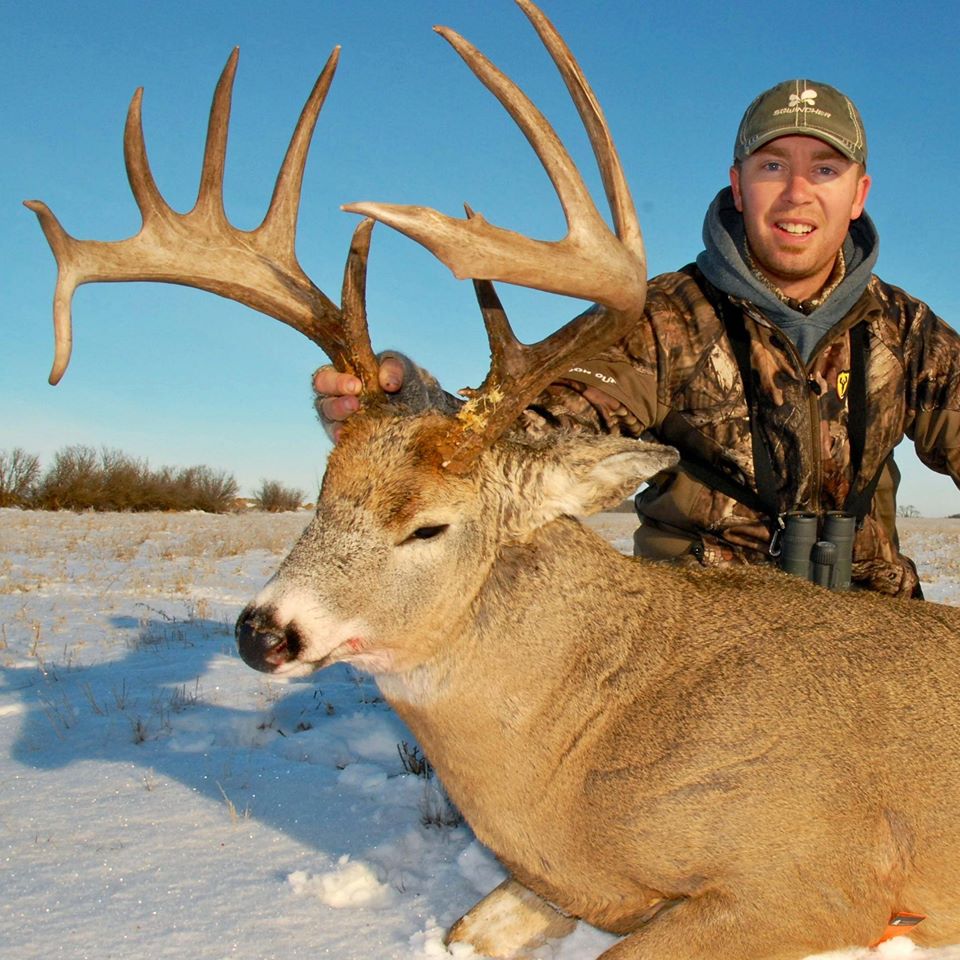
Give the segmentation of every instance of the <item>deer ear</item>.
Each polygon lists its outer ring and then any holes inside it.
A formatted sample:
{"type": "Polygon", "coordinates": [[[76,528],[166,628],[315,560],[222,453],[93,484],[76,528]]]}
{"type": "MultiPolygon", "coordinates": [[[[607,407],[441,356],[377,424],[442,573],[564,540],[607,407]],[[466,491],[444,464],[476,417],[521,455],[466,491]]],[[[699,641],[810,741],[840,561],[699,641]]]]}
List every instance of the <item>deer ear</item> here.
{"type": "Polygon", "coordinates": [[[524,475],[522,496],[525,509],[513,510],[512,525],[526,527],[524,531],[514,530],[521,539],[535,529],[562,515],[588,515],[617,504],[636,491],[643,481],[679,462],[679,456],[674,448],[620,437],[554,435],[556,440],[540,451],[540,456],[530,457],[528,453],[521,471],[524,475]]]}
{"type": "Polygon", "coordinates": [[[556,516],[563,514],[589,515],[618,504],[626,497],[634,493],[644,480],[678,463],[679,456],[673,448],[619,437],[570,437],[567,442],[559,444],[544,475],[544,512],[556,516]]]}

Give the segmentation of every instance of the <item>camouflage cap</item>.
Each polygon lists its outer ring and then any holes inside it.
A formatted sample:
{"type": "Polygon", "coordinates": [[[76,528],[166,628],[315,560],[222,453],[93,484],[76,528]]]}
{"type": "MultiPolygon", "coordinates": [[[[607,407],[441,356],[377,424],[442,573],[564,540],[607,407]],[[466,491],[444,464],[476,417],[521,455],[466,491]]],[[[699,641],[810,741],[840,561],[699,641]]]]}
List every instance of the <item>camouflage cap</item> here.
{"type": "Polygon", "coordinates": [[[760,94],[748,107],[741,121],[735,144],[734,159],[739,162],[768,142],[782,136],[799,135],[815,137],[830,145],[855,162],[865,164],[867,155],[865,134],[860,114],[852,101],[838,90],[828,85],[803,79],[796,79],[783,82],[760,94]]]}

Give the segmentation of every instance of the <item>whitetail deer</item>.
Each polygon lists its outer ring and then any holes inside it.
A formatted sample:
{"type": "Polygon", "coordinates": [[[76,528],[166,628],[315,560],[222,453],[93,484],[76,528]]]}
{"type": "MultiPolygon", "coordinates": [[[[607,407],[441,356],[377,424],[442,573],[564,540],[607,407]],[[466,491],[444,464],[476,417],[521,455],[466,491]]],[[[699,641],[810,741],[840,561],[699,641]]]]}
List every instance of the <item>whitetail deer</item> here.
{"type": "Polygon", "coordinates": [[[306,147],[336,63],[336,50],[303,111],[264,223],[250,234],[235,230],[223,216],[221,189],[233,56],[215,95],[199,199],[193,212],[178,216],[160,198],[147,166],[135,96],[124,139],[130,180],[145,222],[139,235],[116,245],[75,241],[41,203],[32,202],[58,259],[56,381],[68,362],[70,293],[87,280],[152,279],[189,284],[231,297],[289,323],[320,344],[339,368],[360,374],[365,410],[350,421],[329,461],[315,517],[273,579],[237,620],[238,649],[252,667],[281,676],[304,674],[346,660],[374,673],[386,697],[415,733],[467,821],[512,874],[453,927],[449,936],[494,957],[518,955],[545,937],[564,935],[577,917],[624,936],[602,955],[609,960],[781,960],[878,939],[892,914],[926,914],[915,939],[931,945],[960,941],[960,609],[828,592],[773,570],[696,571],[626,558],[570,517],[600,510],[677,460],[672,449],[616,437],[560,435],[534,442],[509,428],[545,384],[631,327],[643,311],[644,255],[632,203],[600,109],[564,42],[530,0],[518,0],[560,69],[590,135],[612,209],[615,234],[606,227],[554,132],[519,90],[456,33],[439,29],[516,119],[548,170],[567,216],[570,234],[558,243],[531,241],[472,216],[456,221],[431,210],[366,203],[348,206],[404,231],[477,286],[493,354],[491,374],[456,414],[391,406],[380,392],[365,323],[362,291],[371,221],[361,223],[348,262],[341,309],[304,276],[294,256],[294,233],[306,147]],[[599,304],[534,348],[518,345],[493,292],[491,278],[589,298],[599,304]]]}

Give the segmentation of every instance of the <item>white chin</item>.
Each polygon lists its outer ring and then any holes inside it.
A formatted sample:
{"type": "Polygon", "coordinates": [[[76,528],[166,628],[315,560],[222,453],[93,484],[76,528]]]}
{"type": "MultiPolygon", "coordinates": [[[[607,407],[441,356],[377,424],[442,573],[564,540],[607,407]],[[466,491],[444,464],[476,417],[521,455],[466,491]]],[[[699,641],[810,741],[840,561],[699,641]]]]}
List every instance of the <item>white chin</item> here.
{"type": "Polygon", "coordinates": [[[279,666],[269,674],[270,676],[280,679],[291,679],[309,676],[315,672],[317,668],[314,664],[300,661],[290,661],[279,666]]]}

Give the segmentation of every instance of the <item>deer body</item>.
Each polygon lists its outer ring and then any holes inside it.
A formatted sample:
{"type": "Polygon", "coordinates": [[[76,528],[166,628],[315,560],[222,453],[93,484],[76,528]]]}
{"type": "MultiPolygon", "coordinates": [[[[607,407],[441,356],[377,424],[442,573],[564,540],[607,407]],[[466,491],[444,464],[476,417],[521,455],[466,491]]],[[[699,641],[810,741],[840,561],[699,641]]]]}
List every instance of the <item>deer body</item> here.
{"type": "Polygon", "coordinates": [[[417,420],[357,424],[332,456],[315,519],[276,576],[238,622],[241,651],[250,664],[282,674],[301,673],[337,658],[372,668],[388,701],[411,727],[466,820],[520,883],[567,913],[626,936],[608,955],[666,960],[685,958],[801,958],[817,951],[873,942],[895,910],[929,914],[916,933],[920,943],[955,942],[960,926],[960,609],[824,591],[774,570],[690,570],[623,557],[565,513],[594,511],[673,459],[667,448],[603,437],[559,438],[548,444],[498,443],[468,477],[449,478],[424,466],[422,424],[417,420]],[[440,526],[444,531],[418,541],[403,534],[440,526]]]}

